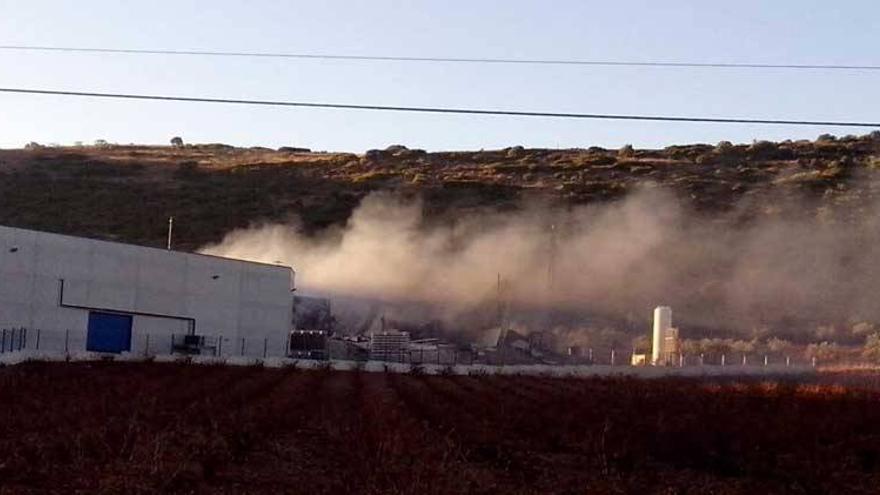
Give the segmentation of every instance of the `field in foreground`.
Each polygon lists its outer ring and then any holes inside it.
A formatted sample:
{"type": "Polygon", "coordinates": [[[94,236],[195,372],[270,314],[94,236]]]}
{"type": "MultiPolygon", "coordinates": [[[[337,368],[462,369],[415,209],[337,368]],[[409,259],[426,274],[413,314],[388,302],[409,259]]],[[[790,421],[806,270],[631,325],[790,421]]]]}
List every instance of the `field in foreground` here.
{"type": "Polygon", "coordinates": [[[877,376],[823,375],[808,384],[667,379],[569,379],[515,376],[454,376],[224,367],[148,363],[32,364],[0,368],[0,493],[155,493],[610,493],[876,493],[880,482],[880,380],[877,376]]]}

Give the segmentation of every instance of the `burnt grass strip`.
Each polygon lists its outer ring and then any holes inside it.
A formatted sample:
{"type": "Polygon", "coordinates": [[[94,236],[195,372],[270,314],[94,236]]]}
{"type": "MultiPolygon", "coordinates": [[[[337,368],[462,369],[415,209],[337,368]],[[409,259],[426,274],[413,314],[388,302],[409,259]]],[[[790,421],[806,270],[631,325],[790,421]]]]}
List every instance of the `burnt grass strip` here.
{"type": "Polygon", "coordinates": [[[374,470],[366,475],[369,482],[366,490],[381,493],[414,493],[433,494],[460,493],[482,484],[483,474],[468,462],[463,448],[453,432],[444,431],[409,407],[406,397],[400,393],[400,379],[409,380],[414,378],[386,373],[364,374],[365,383],[362,401],[362,412],[366,419],[365,442],[374,470]],[[451,472],[457,473],[456,477],[447,476],[451,472]]]}
{"type": "Polygon", "coordinates": [[[872,376],[836,377],[828,383],[599,378],[587,379],[509,376],[429,376],[419,373],[401,374],[146,363],[32,363],[0,370],[0,493],[393,493],[397,494],[498,493],[876,493],[880,482],[880,393],[865,388],[877,380],[872,376]]]}
{"type": "Polygon", "coordinates": [[[12,368],[8,372],[20,374],[17,387],[1,391],[6,399],[0,408],[0,448],[9,453],[4,463],[9,472],[5,479],[8,484],[23,479],[35,482],[65,475],[67,470],[81,472],[85,469],[117,460],[121,456],[128,456],[137,436],[144,433],[148,439],[155,438],[161,429],[181,418],[181,408],[205,393],[220,392],[220,387],[234,377],[241,377],[222,368],[202,369],[172,365],[143,365],[117,366],[106,364],[34,364],[12,368]],[[204,388],[174,386],[190,380],[197,380],[204,388]],[[53,463],[43,462],[47,458],[53,458],[53,463]]]}

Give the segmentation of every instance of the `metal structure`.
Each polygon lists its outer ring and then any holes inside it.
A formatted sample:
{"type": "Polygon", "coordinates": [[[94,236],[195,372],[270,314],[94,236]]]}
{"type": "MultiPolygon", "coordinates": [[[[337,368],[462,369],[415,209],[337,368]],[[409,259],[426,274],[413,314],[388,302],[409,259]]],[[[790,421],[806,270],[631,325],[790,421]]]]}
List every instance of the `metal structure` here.
{"type": "Polygon", "coordinates": [[[410,343],[410,336],[408,332],[390,331],[384,331],[371,334],[370,347],[370,359],[374,360],[389,361],[403,361],[408,354],[410,343]]]}
{"type": "Polygon", "coordinates": [[[327,332],[319,330],[295,330],[290,333],[288,348],[288,356],[295,358],[312,359],[319,359],[323,360],[328,358],[328,337],[327,332]]]}
{"type": "Polygon", "coordinates": [[[651,364],[656,365],[665,365],[673,362],[680,353],[680,341],[678,328],[672,328],[672,311],[670,307],[666,306],[659,306],[654,309],[653,316],[652,348],[651,359],[651,364]]]}

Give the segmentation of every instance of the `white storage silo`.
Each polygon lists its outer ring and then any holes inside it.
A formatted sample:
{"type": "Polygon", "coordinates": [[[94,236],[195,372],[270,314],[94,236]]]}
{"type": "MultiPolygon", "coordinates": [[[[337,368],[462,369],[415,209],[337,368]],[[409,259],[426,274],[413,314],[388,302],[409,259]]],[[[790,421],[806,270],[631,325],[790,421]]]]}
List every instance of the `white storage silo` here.
{"type": "Polygon", "coordinates": [[[659,306],[654,309],[653,318],[652,351],[652,364],[657,365],[662,364],[664,344],[664,340],[668,329],[672,328],[672,311],[670,307],[666,306],[659,306]]]}

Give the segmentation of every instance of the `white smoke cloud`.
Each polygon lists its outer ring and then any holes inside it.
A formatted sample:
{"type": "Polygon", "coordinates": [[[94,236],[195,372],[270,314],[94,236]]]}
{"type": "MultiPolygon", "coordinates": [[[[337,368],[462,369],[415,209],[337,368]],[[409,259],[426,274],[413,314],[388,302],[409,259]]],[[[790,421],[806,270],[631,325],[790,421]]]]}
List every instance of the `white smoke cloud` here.
{"type": "Polygon", "coordinates": [[[296,225],[264,225],[230,233],[220,244],[203,249],[206,253],[263,262],[282,262],[296,268],[299,290],[328,295],[334,298],[379,301],[398,306],[410,318],[457,320],[481,308],[490,320],[499,273],[507,283],[505,292],[515,308],[583,315],[596,314],[623,319],[634,314],[647,320],[653,307],[661,303],[675,306],[678,323],[710,328],[747,330],[760,325],[797,325],[809,320],[880,319],[875,297],[880,289],[880,263],[875,254],[879,239],[877,215],[871,214],[855,224],[840,225],[819,222],[812,218],[801,220],[764,219],[733,229],[733,222],[697,217],[666,192],[655,188],[643,189],[618,202],[563,211],[538,206],[526,207],[514,213],[483,212],[440,224],[425,222],[419,201],[405,201],[385,193],[367,196],[345,225],[314,236],[303,235],[296,225]]]}

